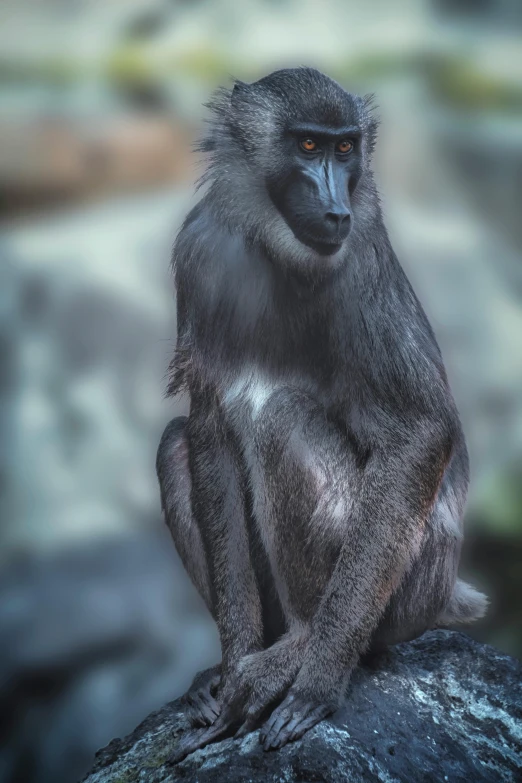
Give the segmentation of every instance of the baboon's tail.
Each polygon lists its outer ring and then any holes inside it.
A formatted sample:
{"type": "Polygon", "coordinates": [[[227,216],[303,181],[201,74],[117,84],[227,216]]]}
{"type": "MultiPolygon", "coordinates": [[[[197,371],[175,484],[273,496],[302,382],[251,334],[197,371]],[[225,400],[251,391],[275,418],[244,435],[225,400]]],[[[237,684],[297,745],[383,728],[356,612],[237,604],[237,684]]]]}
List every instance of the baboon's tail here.
{"type": "Polygon", "coordinates": [[[486,596],[467,583],[460,579],[457,579],[453,593],[447,606],[437,621],[437,626],[450,626],[456,624],[461,624],[470,623],[483,617],[486,613],[489,601],[486,596]]]}

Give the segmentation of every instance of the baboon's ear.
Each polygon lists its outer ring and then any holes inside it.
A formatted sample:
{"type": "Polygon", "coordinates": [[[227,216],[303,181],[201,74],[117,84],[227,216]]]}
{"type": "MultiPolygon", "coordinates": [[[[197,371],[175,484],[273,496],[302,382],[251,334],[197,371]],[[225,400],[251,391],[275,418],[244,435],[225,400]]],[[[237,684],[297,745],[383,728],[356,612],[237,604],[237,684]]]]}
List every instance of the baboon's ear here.
{"type": "Polygon", "coordinates": [[[369,155],[373,154],[376,142],[379,123],[379,119],[376,115],[376,109],[375,94],[368,94],[363,97],[363,109],[366,116],[367,125],[368,151],[369,155]]]}
{"type": "Polygon", "coordinates": [[[232,105],[246,95],[249,89],[250,85],[239,80],[235,80],[234,86],[232,90],[231,97],[231,101],[232,105]]]}

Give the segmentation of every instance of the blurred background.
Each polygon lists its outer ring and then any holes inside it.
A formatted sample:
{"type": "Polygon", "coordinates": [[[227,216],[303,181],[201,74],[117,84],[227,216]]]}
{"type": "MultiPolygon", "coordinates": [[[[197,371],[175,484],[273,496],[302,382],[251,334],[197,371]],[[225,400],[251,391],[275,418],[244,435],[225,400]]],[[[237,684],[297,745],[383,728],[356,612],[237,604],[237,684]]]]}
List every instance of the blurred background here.
{"type": "Polygon", "coordinates": [[[393,244],[430,318],[440,342],[469,443],[472,467],[464,572],[492,597],[490,615],[469,633],[513,655],[522,656],[522,7],[519,0],[136,0],[2,0],[0,18],[0,783],[71,783],[87,772],[96,749],[130,730],[153,709],[180,695],[196,671],[219,660],[217,633],[183,570],[161,519],[154,465],[156,446],[166,421],[186,407],[186,400],[164,400],[165,372],[175,344],[175,297],[169,273],[170,248],[181,220],[194,200],[193,183],[201,170],[190,148],[204,117],[203,103],[218,84],[229,84],[232,75],[249,82],[280,66],[309,64],[320,68],[354,92],[375,92],[382,122],[375,166],[393,244]]]}

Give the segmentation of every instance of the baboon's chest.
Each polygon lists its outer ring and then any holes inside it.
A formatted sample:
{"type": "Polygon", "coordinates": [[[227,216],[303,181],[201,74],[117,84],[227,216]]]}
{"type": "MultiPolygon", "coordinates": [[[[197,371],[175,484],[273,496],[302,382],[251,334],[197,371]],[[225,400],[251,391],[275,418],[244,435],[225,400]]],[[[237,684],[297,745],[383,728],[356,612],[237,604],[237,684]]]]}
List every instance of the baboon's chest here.
{"type": "Polygon", "coordinates": [[[242,375],[226,390],[222,400],[224,413],[238,447],[237,452],[252,495],[255,510],[261,522],[269,514],[290,519],[296,515],[306,518],[311,516],[328,487],[338,483],[342,477],[342,466],[346,461],[341,435],[327,418],[325,405],[320,396],[320,389],[311,382],[289,379],[274,382],[269,376],[257,372],[242,375]]]}

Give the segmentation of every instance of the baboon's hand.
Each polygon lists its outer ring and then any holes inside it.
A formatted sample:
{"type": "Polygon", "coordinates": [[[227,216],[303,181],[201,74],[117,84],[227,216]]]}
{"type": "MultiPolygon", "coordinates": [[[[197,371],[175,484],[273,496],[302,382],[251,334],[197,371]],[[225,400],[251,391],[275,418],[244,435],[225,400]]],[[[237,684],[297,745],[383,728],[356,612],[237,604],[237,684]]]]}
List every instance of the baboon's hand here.
{"type": "Polygon", "coordinates": [[[242,723],[235,736],[239,739],[256,728],[263,713],[267,707],[280,699],[292,681],[282,669],[276,672],[270,670],[266,665],[266,660],[263,652],[246,656],[240,662],[236,682],[236,692],[240,700],[241,707],[237,713],[241,714],[242,723]]]}
{"type": "Polygon", "coordinates": [[[273,712],[261,730],[260,737],[264,750],[277,749],[289,742],[299,739],[308,730],[337,709],[338,701],[335,697],[331,699],[314,697],[311,693],[301,693],[298,688],[292,687],[283,701],[273,712]]]}
{"type": "Polygon", "coordinates": [[[281,682],[271,682],[270,678],[257,677],[254,662],[255,654],[244,658],[234,673],[228,676],[220,697],[221,712],[213,724],[205,729],[190,731],[183,735],[175,752],[168,761],[172,764],[177,763],[196,750],[230,735],[235,728],[240,727],[234,736],[239,738],[253,730],[266,707],[281,695],[281,682]]]}
{"type": "Polygon", "coordinates": [[[208,728],[189,731],[183,735],[176,750],[169,760],[169,764],[176,764],[193,752],[224,737],[242,722],[246,703],[250,690],[246,679],[237,672],[228,676],[219,698],[220,714],[208,728]]]}
{"type": "Polygon", "coordinates": [[[192,730],[183,735],[176,750],[168,760],[168,764],[177,764],[194,751],[214,742],[215,742],[227,735],[233,722],[230,718],[228,711],[224,710],[214,723],[209,728],[192,730]]]}

